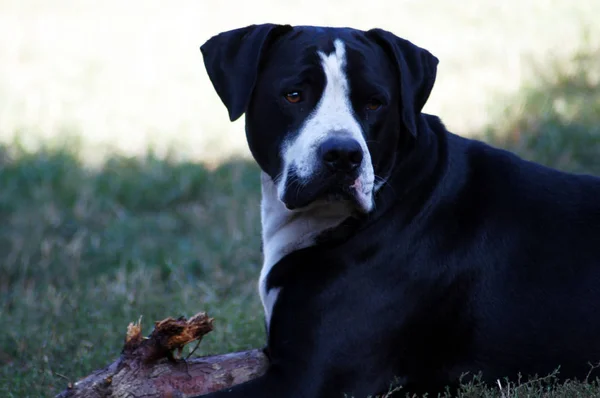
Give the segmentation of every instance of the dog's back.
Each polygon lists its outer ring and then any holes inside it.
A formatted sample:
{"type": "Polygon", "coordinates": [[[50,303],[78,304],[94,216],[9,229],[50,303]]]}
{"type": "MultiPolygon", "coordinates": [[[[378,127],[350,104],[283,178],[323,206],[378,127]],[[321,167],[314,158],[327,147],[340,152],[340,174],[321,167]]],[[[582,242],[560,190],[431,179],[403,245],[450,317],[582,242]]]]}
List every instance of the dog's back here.
{"type": "MultiPolygon", "coordinates": [[[[453,258],[458,268],[468,266],[478,273],[477,284],[470,297],[470,311],[476,316],[473,338],[473,372],[480,370],[489,381],[506,376],[548,374],[560,366],[559,377],[564,378],[593,376],[592,367],[600,361],[600,300],[600,179],[594,176],[566,173],[523,160],[512,154],[481,143],[456,138],[466,149],[466,182],[454,197],[442,199],[449,207],[438,206],[434,218],[439,217],[432,225],[445,225],[438,235],[443,244],[437,245],[440,257],[453,258]],[[452,224],[457,226],[454,234],[452,224]]],[[[454,155],[461,152],[450,150],[454,155]]]]}

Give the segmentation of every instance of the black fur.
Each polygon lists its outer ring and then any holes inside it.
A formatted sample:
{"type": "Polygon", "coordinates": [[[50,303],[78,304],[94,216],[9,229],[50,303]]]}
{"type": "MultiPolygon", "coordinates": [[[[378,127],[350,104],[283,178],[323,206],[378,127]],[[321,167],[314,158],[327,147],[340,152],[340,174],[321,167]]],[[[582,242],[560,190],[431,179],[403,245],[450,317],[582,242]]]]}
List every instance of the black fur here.
{"type": "Polygon", "coordinates": [[[353,218],[321,237],[318,244],[286,255],[272,270],[268,280],[269,287],[283,287],[273,311],[267,343],[272,364],[264,376],[209,397],[342,397],[344,393],[358,397],[385,392],[395,378],[406,387],[402,391],[439,393],[445,386],[456,386],[461,375],[482,373],[485,381],[494,384],[497,378],[548,374],[560,366],[561,378],[586,378],[591,365],[600,361],[600,178],[557,171],[522,159],[506,151],[449,133],[437,117],[420,113],[434,84],[437,59],[426,51],[383,30],[364,31],[309,27],[279,28],[249,27],[247,32],[260,32],[254,43],[239,44],[241,30],[218,35],[202,47],[209,75],[233,117],[246,111],[247,136],[252,153],[263,170],[274,177],[281,168],[279,149],[283,136],[298,127],[316,104],[324,85],[315,54],[340,36],[348,46],[348,72],[355,111],[365,132],[377,175],[388,179],[376,196],[376,209],[366,216],[353,218]],[[311,77],[297,79],[310,94],[304,109],[289,110],[277,98],[284,91],[293,87],[298,76],[311,77]],[[361,103],[376,89],[386,100],[386,108],[375,116],[361,114],[361,103]],[[272,38],[267,49],[262,45],[269,34],[272,38]]]}

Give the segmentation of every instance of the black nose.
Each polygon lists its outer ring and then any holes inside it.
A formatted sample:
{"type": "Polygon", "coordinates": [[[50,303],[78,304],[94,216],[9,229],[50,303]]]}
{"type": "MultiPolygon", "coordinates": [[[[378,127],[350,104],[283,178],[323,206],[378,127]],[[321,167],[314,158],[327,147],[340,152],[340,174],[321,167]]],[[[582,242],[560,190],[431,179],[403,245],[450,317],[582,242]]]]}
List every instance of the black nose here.
{"type": "Polygon", "coordinates": [[[340,171],[347,172],[355,170],[361,163],[363,158],[363,153],[360,144],[352,138],[332,137],[325,140],[319,147],[319,155],[325,165],[333,171],[340,171]]]}

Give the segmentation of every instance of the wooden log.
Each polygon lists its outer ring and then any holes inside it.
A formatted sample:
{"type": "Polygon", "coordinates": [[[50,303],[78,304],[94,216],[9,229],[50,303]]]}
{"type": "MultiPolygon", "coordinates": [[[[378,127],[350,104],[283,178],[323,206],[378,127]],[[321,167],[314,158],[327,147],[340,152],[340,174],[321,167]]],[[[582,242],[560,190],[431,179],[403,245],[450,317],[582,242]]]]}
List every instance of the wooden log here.
{"type": "Polygon", "coordinates": [[[157,322],[153,331],[147,338],[142,336],[141,322],[129,324],[123,349],[119,358],[111,364],[68,386],[68,387],[55,398],[119,398],[142,397],[181,398],[204,394],[232,386],[252,379],[264,374],[269,361],[262,351],[258,349],[221,355],[188,359],[180,358],[181,351],[185,345],[195,341],[199,343],[204,335],[213,329],[213,319],[203,312],[189,319],[181,318],[176,319],[170,318],[157,322]]]}

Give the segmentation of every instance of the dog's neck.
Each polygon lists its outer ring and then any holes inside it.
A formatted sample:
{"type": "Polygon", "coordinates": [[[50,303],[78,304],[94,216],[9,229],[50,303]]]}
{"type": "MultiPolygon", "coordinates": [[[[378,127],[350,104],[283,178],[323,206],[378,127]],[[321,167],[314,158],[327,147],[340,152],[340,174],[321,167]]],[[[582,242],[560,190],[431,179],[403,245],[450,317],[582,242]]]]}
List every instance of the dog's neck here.
{"type": "MultiPolygon", "coordinates": [[[[337,226],[355,215],[353,207],[348,202],[317,203],[301,211],[289,211],[279,199],[276,186],[269,175],[262,171],[261,176],[262,197],[261,202],[261,212],[263,255],[263,265],[259,280],[259,291],[265,314],[266,325],[268,329],[272,312],[280,289],[268,286],[268,275],[272,268],[285,256],[294,251],[311,246],[330,236],[340,236],[337,226]]],[[[444,151],[434,131],[437,126],[430,126],[430,122],[442,124],[438,119],[429,121],[423,115],[420,119],[420,136],[405,151],[400,149],[397,158],[399,162],[393,169],[386,183],[381,186],[375,196],[375,208],[365,219],[356,219],[359,225],[364,226],[384,217],[388,209],[402,207],[403,215],[398,215],[407,222],[426,205],[432,189],[438,179],[446,161],[442,155],[444,151]]],[[[356,225],[350,228],[350,233],[355,230],[356,225]]],[[[342,231],[341,237],[347,232],[342,231]]]]}
{"type": "Polygon", "coordinates": [[[391,209],[397,212],[395,217],[403,223],[408,224],[412,218],[426,207],[435,187],[436,187],[448,165],[446,146],[446,137],[438,135],[437,130],[446,131],[440,119],[422,113],[418,119],[419,131],[417,137],[406,141],[403,145],[399,146],[395,163],[390,174],[376,195],[374,211],[369,214],[369,219],[373,222],[382,217],[386,217],[386,212],[391,209]]]}
{"type": "Polygon", "coordinates": [[[352,215],[353,210],[351,205],[345,202],[333,203],[317,203],[308,208],[301,211],[289,211],[278,198],[276,186],[270,176],[262,171],[261,176],[261,186],[262,190],[261,207],[262,238],[263,246],[263,265],[259,280],[259,292],[264,309],[266,322],[268,327],[273,308],[279,292],[279,288],[269,288],[267,281],[269,273],[273,266],[286,255],[294,251],[314,245],[318,236],[324,232],[337,226],[352,215]]]}

